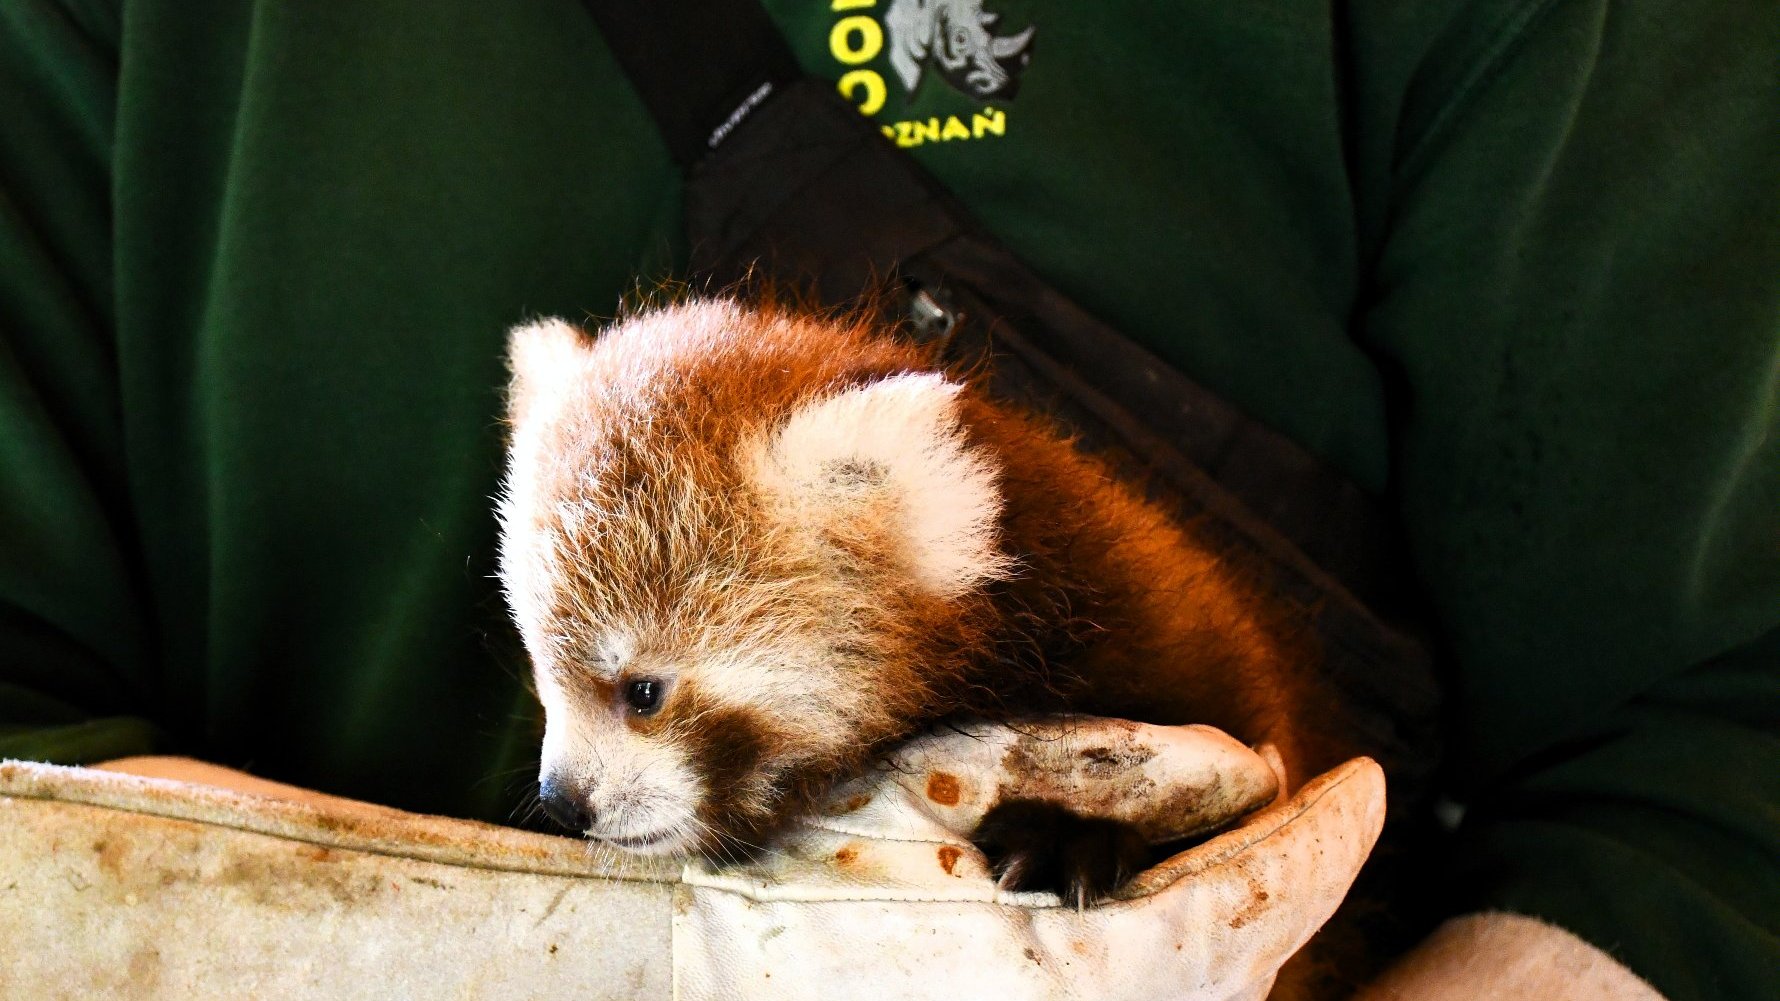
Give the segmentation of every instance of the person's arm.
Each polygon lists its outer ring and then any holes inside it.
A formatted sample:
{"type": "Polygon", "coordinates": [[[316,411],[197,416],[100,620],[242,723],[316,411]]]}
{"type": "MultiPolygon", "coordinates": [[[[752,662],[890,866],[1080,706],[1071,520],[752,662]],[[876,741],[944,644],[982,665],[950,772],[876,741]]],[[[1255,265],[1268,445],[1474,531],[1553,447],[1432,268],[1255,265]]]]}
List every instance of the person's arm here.
{"type": "Polygon", "coordinates": [[[1357,322],[1362,341],[1397,378],[1394,488],[1455,669],[1454,775],[1467,806],[1449,879],[1452,911],[1529,915],[1571,932],[1675,1000],[1780,996],[1780,488],[1780,104],[1771,55],[1780,8],[1731,3],[1538,2],[1470,4],[1410,61],[1374,46],[1394,28],[1378,10],[1356,17],[1358,128],[1354,150],[1363,225],[1372,250],[1371,296],[1357,322]]]}
{"type": "Polygon", "coordinates": [[[0,194],[0,756],[80,763],[154,749],[157,734],[145,718],[153,682],[153,654],[132,528],[112,329],[109,153],[116,84],[115,28],[93,4],[70,8],[44,0],[22,0],[0,6],[0,194]]]}
{"type": "Polygon", "coordinates": [[[92,769],[242,792],[269,798],[307,803],[319,806],[336,806],[347,803],[361,808],[367,805],[360,801],[328,794],[312,789],[266,779],[243,771],[187,757],[166,755],[138,755],[103,761],[86,766],[92,769]]]}
{"type": "Polygon", "coordinates": [[[1451,918],[1356,997],[1355,1001],[1664,1001],[1660,994],[1609,954],[1557,926],[1512,912],[1490,911],[1451,918]]]}

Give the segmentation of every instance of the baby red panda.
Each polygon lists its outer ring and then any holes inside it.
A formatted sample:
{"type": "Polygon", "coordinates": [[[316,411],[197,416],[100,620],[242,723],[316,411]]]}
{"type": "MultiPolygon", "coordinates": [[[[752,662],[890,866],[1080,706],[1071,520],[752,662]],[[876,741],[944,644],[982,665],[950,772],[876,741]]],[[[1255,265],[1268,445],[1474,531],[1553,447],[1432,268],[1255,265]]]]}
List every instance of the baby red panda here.
{"type": "MultiPolygon", "coordinates": [[[[1184,525],[1042,417],[1006,404],[873,322],[721,300],[694,300],[629,316],[595,339],[559,320],[537,321],[511,335],[511,459],[500,507],[502,577],[533,665],[546,720],[540,787],[545,809],[566,826],[636,853],[718,853],[760,843],[832,785],[917,730],[947,716],[1071,711],[1164,724],[1205,723],[1280,750],[1292,785],[1357,753],[1346,741],[1307,725],[1323,693],[1290,616],[1184,525]]],[[[1016,871],[1050,872],[1079,894],[1099,894],[1119,874],[1090,855],[1132,851],[1119,837],[1082,839],[1068,817],[1035,818],[1001,853],[1019,863],[1053,851],[1083,856],[1016,871]]]]}

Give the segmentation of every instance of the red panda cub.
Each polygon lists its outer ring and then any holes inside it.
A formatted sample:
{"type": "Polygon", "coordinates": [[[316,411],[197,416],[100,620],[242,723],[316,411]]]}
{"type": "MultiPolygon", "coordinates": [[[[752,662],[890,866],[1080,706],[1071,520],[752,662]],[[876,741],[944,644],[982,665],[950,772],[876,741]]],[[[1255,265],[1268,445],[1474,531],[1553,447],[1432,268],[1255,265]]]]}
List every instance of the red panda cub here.
{"type": "MultiPolygon", "coordinates": [[[[1043,418],[1004,404],[868,320],[816,316],[728,300],[695,300],[631,315],[594,340],[561,320],[538,321],[511,334],[511,461],[500,502],[501,572],[546,711],[540,794],[547,811],[566,826],[636,853],[720,855],[761,842],[833,784],[919,729],[947,716],[1073,711],[1161,724],[1210,723],[1246,742],[1278,746],[1293,786],[1357,752],[1300,725],[1322,693],[1284,616],[1217,553],[1043,418]]],[[[1056,889],[1077,900],[1097,898],[1141,861],[1142,844],[1053,807],[982,835],[1010,884],[1056,889]]]]}

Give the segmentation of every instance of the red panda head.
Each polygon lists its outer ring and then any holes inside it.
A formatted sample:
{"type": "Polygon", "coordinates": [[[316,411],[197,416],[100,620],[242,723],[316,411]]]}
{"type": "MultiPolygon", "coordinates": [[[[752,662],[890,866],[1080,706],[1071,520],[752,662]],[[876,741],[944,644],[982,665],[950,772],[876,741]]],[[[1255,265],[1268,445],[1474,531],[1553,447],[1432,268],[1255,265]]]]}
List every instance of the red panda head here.
{"type": "Polygon", "coordinates": [[[571,827],[631,850],[660,854],[723,850],[769,829],[883,744],[954,708],[963,655],[983,617],[983,585],[1009,569],[998,545],[999,494],[994,460],[969,442],[959,420],[962,387],[930,369],[919,352],[851,322],[827,321],[724,301],[694,301],[627,318],[595,341],[560,320],[517,328],[511,337],[511,460],[500,504],[502,579],[529,653],[547,721],[540,778],[547,808],[571,827]]]}

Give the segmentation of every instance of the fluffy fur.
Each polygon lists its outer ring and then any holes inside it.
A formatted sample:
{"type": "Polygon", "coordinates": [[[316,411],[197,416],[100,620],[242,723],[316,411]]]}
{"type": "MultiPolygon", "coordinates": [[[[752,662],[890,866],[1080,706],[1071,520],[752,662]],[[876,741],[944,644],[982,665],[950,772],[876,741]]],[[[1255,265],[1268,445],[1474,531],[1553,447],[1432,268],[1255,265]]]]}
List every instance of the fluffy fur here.
{"type": "MultiPolygon", "coordinates": [[[[1366,750],[1341,731],[1311,643],[1296,626],[1307,617],[1250,584],[1250,573],[1043,418],[996,401],[972,380],[862,318],[825,316],[722,300],[693,300],[628,316],[596,340],[560,320],[540,321],[512,332],[511,462],[500,503],[502,576],[533,665],[546,722],[541,776],[557,816],[631,852],[726,854],[753,846],[888,747],[944,716],[1074,711],[1162,724],[1210,723],[1248,743],[1276,745],[1292,785],[1366,750]],[[639,682],[660,698],[645,711],[632,700],[639,682]]],[[[1352,931],[1330,926],[1282,972],[1272,997],[1336,996],[1366,963],[1352,931]]],[[[1078,898],[1107,852],[1050,855],[1027,836],[1005,872],[1064,869],[1078,898]]],[[[1124,845],[1054,807],[1047,821],[1023,823],[1065,845],[1124,845]]]]}
{"type": "Polygon", "coordinates": [[[1321,695],[1287,614],[1244,584],[1242,572],[1043,419],[999,403],[919,349],[854,318],[817,317],[768,306],[696,300],[631,316],[596,340],[554,319],[519,328],[512,336],[512,462],[500,506],[503,575],[546,711],[545,776],[589,811],[587,833],[645,852],[713,851],[757,841],[836,780],[923,725],[960,711],[984,715],[1067,709],[1161,723],[1211,723],[1247,741],[1278,744],[1295,781],[1345,758],[1352,749],[1297,725],[1321,695]],[[624,694],[640,678],[665,692],[659,710],[639,713],[624,694]]]}

